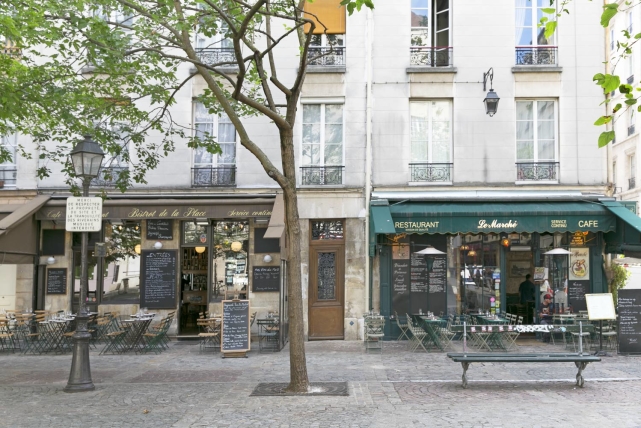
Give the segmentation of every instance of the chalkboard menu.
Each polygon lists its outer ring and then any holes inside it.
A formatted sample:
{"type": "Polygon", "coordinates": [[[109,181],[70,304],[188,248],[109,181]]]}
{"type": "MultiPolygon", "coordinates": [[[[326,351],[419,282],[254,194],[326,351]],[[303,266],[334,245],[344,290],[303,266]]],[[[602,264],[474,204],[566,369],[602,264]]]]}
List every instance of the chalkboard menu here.
{"type": "Polygon", "coordinates": [[[250,350],[250,315],[249,317],[250,305],[249,300],[239,300],[237,301],[229,300],[222,301],[223,313],[221,332],[222,341],[221,352],[245,352],[250,350]]]}
{"type": "Polygon", "coordinates": [[[447,255],[436,255],[430,257],[433,261],[432,267],[429,273],[428,291],[429,295],[428,302],[428,311],[438,314],[441,312],[446,313],[447,289],[447,255]]]}
{"type": "Polygon", "coordinates": [[[568,288],[568,303],[572,308],[572,312],[577,313],[581,310],[587,310],[587,306],[585,296],[589,291],[590,285],[590,281],[570,281],[568,288]]]}
{"type": "Polygon", "coordinates": [[[252,292],[276,292],[280,291],[280,266],[253,266],[253,273],[252,292]]]}
{"type": "Polygon", "coordinates": [[[47,270],[47,274],[46,289],[47,294],[66,294],[67,290],[67,268],[52,268],[47,270]]]}
{"type": "Polygon", "coordinates": [[[619,354],[641,353],[641,289],[623,289],[618,291],[618,311],[619,317],[618,338],[619,354]]]}
{"type": "Polygon", "coordinates": [[[404,316],[405,314],[410,312],[409,298],[410,269],[410,260],[398,259],[394,259],[392,262],[392,300],[393,308],[400,316],[404,316]]]}
{"type": "Polygon", "coordinates": [[[169,308],[176,308],[177,268],[177,250],[142,250],[140,294],[141,295],[140,306],[154,309],[169,308]]]}
{"type": "Polygon", "coordinates": [[[146,235],[147,239],[154,240],[173,240],[173,220],[169,219],[162,219],[160,220],[147,220],[147,230],[146,235]]]}

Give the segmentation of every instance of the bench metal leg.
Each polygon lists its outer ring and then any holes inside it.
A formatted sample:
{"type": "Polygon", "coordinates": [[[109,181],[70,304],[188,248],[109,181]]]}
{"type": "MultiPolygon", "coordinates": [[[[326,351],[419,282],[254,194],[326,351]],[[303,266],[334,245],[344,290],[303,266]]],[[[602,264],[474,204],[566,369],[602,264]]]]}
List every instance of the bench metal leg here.
{"type": "Polygon", "coordinates": [[[469,367],[470,363],[466,362],[461,362],[463,368],[462,383],[463,388],[467,388],[468,383],[467,380],[466,373],[469,367]]]}
{"type": "Polygon", "coordinates": [[[582,371],[587,367],[588,363],[586,362],[575,362],[576,367],[578,368],[578,372],[576,376],[576,385],[580,387],[584,387],[584,379],[582,375],[582,371]]]}

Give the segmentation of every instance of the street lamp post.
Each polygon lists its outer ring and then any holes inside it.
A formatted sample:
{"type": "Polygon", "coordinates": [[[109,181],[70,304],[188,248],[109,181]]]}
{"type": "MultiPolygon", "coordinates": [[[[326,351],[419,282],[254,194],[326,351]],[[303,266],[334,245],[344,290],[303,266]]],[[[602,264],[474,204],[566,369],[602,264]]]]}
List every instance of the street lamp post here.
{"type": "MultiPolygon", "coordinates": [[[[88,291],[88,257],[87,253],[88,243],[88,232],[81,232],[81,272],[79,306],[76,318],[76,328],[73,337],[73,351],[72,364],[69,379],[64,392],[75,392],[90,391],[95,389],[91,376],[89,354],[89,340],[91,335],[88,331],[88,322],[89,316],[86,304],[88,291]]],[[[76,176],[82,179],[83,197],[89,196],[89,188],[92,179],[98,176],[104,155],[104,153],[98,144],[86,135],[83,140],[77,143],[70,155],[76,176]]]]}

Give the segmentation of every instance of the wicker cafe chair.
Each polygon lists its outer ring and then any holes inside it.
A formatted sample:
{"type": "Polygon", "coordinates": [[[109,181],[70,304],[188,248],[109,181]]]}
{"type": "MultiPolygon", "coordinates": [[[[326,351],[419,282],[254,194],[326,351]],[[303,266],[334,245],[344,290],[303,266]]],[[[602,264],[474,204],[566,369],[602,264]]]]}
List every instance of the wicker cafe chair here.
{"type": "Polygon", "coordinates": [[[407,340],[411,340],[407,334],[409,329],[408,320],[406,319],[402,322],[397,312],[395,310],[395,316],[397,325],[401,331],[400,335],[398,336],[397,341],[401,340],[404,336],[407,340]]]}

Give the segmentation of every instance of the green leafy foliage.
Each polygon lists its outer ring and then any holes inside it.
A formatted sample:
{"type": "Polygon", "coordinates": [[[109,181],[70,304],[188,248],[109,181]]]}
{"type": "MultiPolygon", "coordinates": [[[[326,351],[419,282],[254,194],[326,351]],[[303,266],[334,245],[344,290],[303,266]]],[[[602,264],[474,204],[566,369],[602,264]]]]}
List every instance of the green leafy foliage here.
{"type": "Polygon", "coordinates": [[[625,286],[631,274],[625,267],[621,265],[613,262],[607,272],[609,280],[609,289],[613,296],[615,307],[618,303],[618,291],[625,286]]]}

